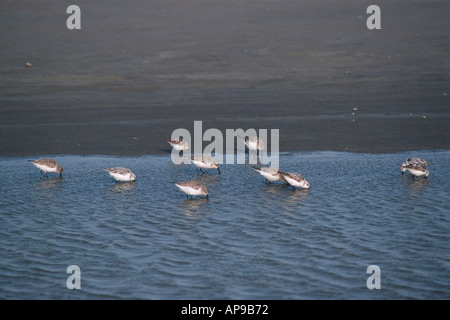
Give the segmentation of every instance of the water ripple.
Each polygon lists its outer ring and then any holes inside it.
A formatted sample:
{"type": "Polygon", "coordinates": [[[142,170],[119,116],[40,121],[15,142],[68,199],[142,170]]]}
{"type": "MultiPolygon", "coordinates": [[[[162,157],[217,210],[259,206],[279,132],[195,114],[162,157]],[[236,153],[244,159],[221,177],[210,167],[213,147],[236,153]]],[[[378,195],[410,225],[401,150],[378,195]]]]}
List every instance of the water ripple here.
{"type": "Polygon", "coordinates": [[[410,174],[401,174],[399,166],[410,154],[361,154],[330,152],[286,153],[279,159],[282,170],[300,172],[311,184],[310,190],[293,190],[282,183],[267,185],[264,179],[248,165],[222,165],[220,175],[213,171],[197,176],[195,168],[188,165],[174,165],[168,156],[123,157],[87,156],[54,156],[65,168],[63,179],[57,177],[41,178],[37,170],[23,158],[0,158],[0,164],[6,183],[1,184],[0,217],[0,298],[11,299],[323,299],[450,299],[450,254],[448,250],[450,219],[450,202],[449,183],[450,151],[426,151],[419,154],[433,163],[430,178],[413,180],[410,174]],[[210,198],[187,199],[172,183],[196,178],[210,189],[210,198]],[[100,168],[118,165],[129,167],[138,177],[134,183],[116,183],[100,168]],[[82,289],[77,291],[66,289],[66,267],[72,264],[79,265],[82,271],[82,289]],[[382,289],[377,292],[366,288],[366,268],[374,263],[381,268],[382,289]]]}

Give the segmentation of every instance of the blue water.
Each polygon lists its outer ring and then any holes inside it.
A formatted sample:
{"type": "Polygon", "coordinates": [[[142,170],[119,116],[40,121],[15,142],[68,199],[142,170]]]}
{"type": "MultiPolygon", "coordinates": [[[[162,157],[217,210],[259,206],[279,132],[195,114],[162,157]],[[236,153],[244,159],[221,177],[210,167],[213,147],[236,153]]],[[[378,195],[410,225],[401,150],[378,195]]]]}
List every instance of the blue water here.
{"type": "Polygon", "coordinates": [[[38,169],[26,161],[31,157],[0,158],[2,177],[0,207],[0,299],[450,299],[450,254],[449,250],[450,212],[450,151],[421,151],[395,154],[364,154],[329,152],[285,153],[280,158],[280,169],[302,173],[311,184],[311,189],[294,191],[282,184],[266,185],[264,179],[248,165],[221,165],[221,176],[214,170],[198,177],[194,165],[174,165],[169,155],[134,157],[84,156],[52,156],[64,167],[63,180],[52,175],[41,179],[38,169]],[[433,163],[428,179],[419,178],[414,181],[410,174],[401,174],[400,165],[406,157],[419,156],[433,163]],[[200,197],[188,201],[172,182],[198,179],[209,188],[209,200],[200,197]],[[130,168],[137,176],[137,182],[116,184],[101,167],[122,166],[130,168]],[[380,269],[381,289],[369,290],[365,283],[370,274],[366,273],[368,265],[377,265],[380,269]],[[79,265],[81,289],[67,289],[68,265],[79,265]]]}

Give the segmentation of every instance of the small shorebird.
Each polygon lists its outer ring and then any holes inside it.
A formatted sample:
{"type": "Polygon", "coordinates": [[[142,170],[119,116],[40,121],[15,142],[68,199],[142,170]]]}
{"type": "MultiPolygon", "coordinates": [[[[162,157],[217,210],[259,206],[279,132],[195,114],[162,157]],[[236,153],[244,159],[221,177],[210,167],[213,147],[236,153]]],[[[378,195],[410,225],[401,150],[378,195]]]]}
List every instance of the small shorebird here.
{"type": "Polygon", "coordinates": [[[402,163],[401,168],[402,173],[403,173],[408,170],[407,169],[406,167],[409,165],[417,166],[421,166],[426,167],[427,165],[431,165],[432,164],[420,158],[409,158],[404,162],[402,163]]]}
{"type": "Polygon", "coordinates": [[[256,136],[250,136],[252,137],[244,136],[246,137],[240,136],[244,141],[245,144],[248,149],[254,151],[263,150],[265,147],[264,141],[256,136]]]}
{"type": "Polygon", "coordinates": [[[167,139],[168,143],[176,150],[180,151],[189,149],[189,145],[187,141],[181,139],[177,139],[171,140],[173,139],[167,139]]]}
{"type": "Polygon", "coordinates": [[[207,169],[217,169],[219,173],[220,174],[221,174],[218,163],[209,155],[207,154],[202,154],[200,155],[191,156],[192,163],[197,167],[197,174],[198,172],[199,168],[202,173],[204,173],[202,169],[202,168],[207,169]]]}
{"type": "Polygon", "coordinates": [[[304,189],[309,189],[310,185],[302,175],[295,173],[284,173],[282,172],[281,174],[288,184],[295,188],[295,187],[306,188],[304,189]]]}
{"type": "Polygon", "coordinates": [[[120,167],[115,167],[113,168],[103,168],[103,170],[108,172],[116,181],[117,182],[129,182],[134,181],[136,180],[136,176],[133,172],[126,168],[120,167]]]}
{"type": "Polygon", "coordinates": [[[42,172],[49,173],[59,173],[61,178],[62,176],[63,168],[53,159],[41,159],[36,161],[34,160],[29,160],[29,162],[33,164],[41,170],[41,174],[42,176],[42,172]]]}
{"type": "Polygon", "coordinates": [[[426,166],[418,164],[408,164],[405,166],[402,165],[402,172],[403,174],[403,169],[408,171],[413,175],[413,179],[417,176],[425,176],[425,178],[428,178],[429,174],[429,171],[426,166]]]}
{"type": "Polygon", "coordinates": [[[208,191],[208,189],[202,184],[197,181],[192,180],[190,181],[174,183],[178,188],[186,194],[186,198],[190,197],[197,195],[205,195],[207,199],[209,198],[208,191]]]}
{"type": "Polygon", "coordinates": [[[420,158],[409,158],[401,164],[401,168],[402,174],[406,171],[408,171],[412,174],[414,179],[417,176],[425,176],[425,178],[428,178],[429,174],[429,170],[427,168],[428,165],[432,165],[429,162],[420,158]]]}
{"type": "Polygon", "coordinates": [[[263,176],[266,180],[266,183],[269,183],[278,181],[287,182],[282,175],[282,171],[276,168],[272,167],[263,167],[261,168],[253,167],[253,169],[263,176]]]}

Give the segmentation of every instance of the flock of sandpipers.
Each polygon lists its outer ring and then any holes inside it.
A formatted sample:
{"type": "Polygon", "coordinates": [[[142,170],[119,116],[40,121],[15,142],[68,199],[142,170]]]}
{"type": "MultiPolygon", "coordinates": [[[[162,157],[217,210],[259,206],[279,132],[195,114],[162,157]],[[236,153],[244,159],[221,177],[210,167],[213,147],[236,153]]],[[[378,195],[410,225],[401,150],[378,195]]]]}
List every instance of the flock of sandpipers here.
{"type": "MultiPolygon", "coordinates": [[[[289,184],[293,189],[298,188],[309,189],[310,185],[306,179],[300,174],[294,172],[286,173],[277,168],[271,167],[260,167],[262,168],[253,167],[253,169],[263,176],[268,184],[278,181],[289,184]]],[[[420,158],[409,158],[401,164],[401,170],[402,174],[407,171],[413,175],[413,178],[423,176],[428,179],[429,173],[427,166],[432,164],[420,158]]],[[[195,180],[174,183],[181,191],[185,193],[187,198],[200,195],[209,198],[209,193],[207,187],[195,180]]],[[[209,154],[191,155],[191,161],[197,168],[197,172],[204,173],[203,169],[217,169],[219,174],[221,174],[218,163],[209,154]]],[[[62,178],[63,167],[53,159],[46,159],[35,160],[28,160],[33,164],[43,172],[47,175],[47,173],[59,173],[62,178]]],[[[136,176],[130,169],[122,167],[114,167],[112,168],[102,168],[106,171],[118,182],[132,182],[136,180],[136,176]]],[[[264,149],[264,142],[257,137],[244,137],[244,143],[249,150],[258,151],[264,149]]],[[[189,149],[189,144],[185,141],[181,139],[174,140],[166,139],[175,150],[180,151],[189,149]]]]}

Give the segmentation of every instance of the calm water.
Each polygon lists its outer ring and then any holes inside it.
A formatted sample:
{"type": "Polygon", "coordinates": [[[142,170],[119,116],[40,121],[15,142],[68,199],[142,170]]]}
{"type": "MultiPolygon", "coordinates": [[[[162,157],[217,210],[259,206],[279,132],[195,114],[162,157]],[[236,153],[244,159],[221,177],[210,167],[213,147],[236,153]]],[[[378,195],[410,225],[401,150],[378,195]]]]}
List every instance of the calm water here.
{"type": "Polygon", "coordinates": [[[2,177],[0,207],[0,298],[5,299],[409,299],[450,299],[450,254],[449,250],[450,212],[450,151],[420,152],[375,155],[331,152],[287,153],[280,158],[280,167],[286,171],[296,171],[303,174],[311,184],[311,189],[292,191],[283,184],[266,185],[264,179],[248,165],[222,165],[220,177],[215,170],[197,177],[194,165],[174,165],[168,156],[122,157],[86,156],[53,156],[65,168],[63,180],[52,178],[41,179],[37,168],[27,162],[29,158],[0,158],[2,177]],[[411,156],[418,156],[432,162],[430,178],[413,180],[410,174],[402,175],[399,168],[402,161],[411,156]],[[171,183],[196,178],[210,188],[210,198],[189,200],[171,183]],[[132,169],[138,176],[137,182],[116,184],[101,167],[122,166],[132,169]],[[369,290],[366,285],[368,265],[379,265],[381,272],[381,290],[369,290]],[[81,270],[81,290],[69,290],[66,285],[68,265],[78,265],[81,270]]]}

